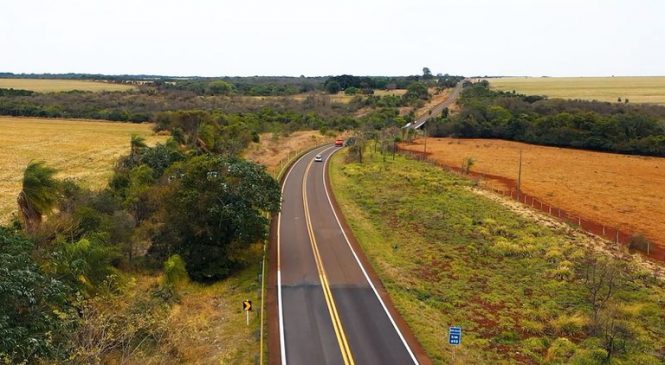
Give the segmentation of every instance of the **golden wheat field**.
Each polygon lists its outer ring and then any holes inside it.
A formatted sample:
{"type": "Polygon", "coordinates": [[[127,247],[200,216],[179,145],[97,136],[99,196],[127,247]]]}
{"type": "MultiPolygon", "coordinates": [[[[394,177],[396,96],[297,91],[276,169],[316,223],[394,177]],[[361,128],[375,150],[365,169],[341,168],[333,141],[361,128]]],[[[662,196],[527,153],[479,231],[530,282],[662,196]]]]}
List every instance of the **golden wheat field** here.
{"type": "Polygon", "coordinates": [[[133,85],[128,85],[111,83],[94,81],[80,80],[46,79],[0,79],[0,88],[9,88],[27,90],[38,92],[60,92],[76,90],[97,92],[106,91],[125,91],[135,89],[133,85]]]}
{"type": "Polygon", "coordinates": [[[74,178],[86,187],[97,188],[105,186],[111,174],[114,162],[120,156],[128,153],[130,136],[136,134],[144,137],[150,145],[166,139],[166,137],[154,135],[151,124],[137,124],[96,121],[29,118],[0,117],[0,181],[0,223],[6,223],[16,209],[15,199],[19,191],[23,170],[31,160],[44,160],[48,165],[59,169],[58,178],[74,178]]]}
{"type": "Polygon", "coordinates": [[[651,77],[516,77],[488,79],[491,88],[504,91],[514,91],[530,95],[545,95],[552,98],[579,99],[617,102],[619,97],[623,102],[627,99],[632,103],[651,103],[665,105],[665,76],[655,76],[651,77]]]}

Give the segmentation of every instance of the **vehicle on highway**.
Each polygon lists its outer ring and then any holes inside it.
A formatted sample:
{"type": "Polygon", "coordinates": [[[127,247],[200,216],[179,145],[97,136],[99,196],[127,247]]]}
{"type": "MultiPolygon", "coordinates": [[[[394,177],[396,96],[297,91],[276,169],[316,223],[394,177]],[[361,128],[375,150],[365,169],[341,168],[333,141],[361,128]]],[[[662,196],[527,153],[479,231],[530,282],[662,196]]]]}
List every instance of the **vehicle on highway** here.
{"type": "Polygon", "coordinates": [[[321,154],[317,154],[314,159],[315,162],[322,162],[323,160],[322,156],[321,154]]]}
{"type": "Polygon", "coordinates": [[[343,147],[344,143],[344,140],[342,139],[336,139],[335,144],[336,147],[343,147]]]}

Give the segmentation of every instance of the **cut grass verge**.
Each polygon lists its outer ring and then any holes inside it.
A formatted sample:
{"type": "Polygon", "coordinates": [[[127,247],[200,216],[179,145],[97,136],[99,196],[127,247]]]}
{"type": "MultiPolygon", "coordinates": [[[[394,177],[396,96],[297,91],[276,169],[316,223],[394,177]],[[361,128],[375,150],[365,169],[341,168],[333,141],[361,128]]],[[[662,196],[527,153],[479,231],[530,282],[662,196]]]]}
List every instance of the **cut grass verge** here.
{"type": "MultiPolygon", "coordinates": [[[[473,193],[469,188],[470,182],[427,164],[397,156],[396,161],[369,153],[363,164],[344,162],[346,153],[338,153],[331,161],[331,182],[344,215],[395,304],[435,364],[601,364],[607,356],[605,337],[591,329],[592,313],[588,290],[582,279],[586,260],[598,254],[590,252],[563,230],[552,230],[513,213],[498,203],[473,193]],[[453,350],[447,343],[447,328],[454,325],[463,327],[463,345],[456,349],[453,363],[453,350]]],[[[602,311],[612,314],[625,330],[621,349],[612,355],[612,364],[663,364],[665,356],[665,285],[651,273],[638,269],[620,269],[621,284],[602,311]]]]}

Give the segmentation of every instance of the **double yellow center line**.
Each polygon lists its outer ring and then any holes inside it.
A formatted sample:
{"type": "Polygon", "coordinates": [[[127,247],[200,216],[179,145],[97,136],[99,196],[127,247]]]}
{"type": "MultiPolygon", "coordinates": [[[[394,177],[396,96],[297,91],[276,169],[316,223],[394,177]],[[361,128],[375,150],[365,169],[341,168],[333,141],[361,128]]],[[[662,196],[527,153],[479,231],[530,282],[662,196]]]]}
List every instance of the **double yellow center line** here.
{"type": "Polygon", "coordinates": [[[355,365],[345,333],[338,313],[335,304],[332,294],[319,252],[311,222],[306,191],[307,189],[307,178],[313,161],[310,161],[305,171],[303,179],[303,186],[302,191],[306,224],[319,276],[327,306],[332,320],[335,332],[345,365],[355,365]]]}

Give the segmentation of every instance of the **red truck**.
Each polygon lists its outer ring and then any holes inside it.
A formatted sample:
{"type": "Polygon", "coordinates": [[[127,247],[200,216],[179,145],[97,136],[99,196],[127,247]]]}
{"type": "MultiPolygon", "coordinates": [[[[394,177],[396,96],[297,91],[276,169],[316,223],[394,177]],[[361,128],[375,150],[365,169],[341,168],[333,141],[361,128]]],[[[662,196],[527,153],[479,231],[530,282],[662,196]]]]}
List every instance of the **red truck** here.
{"type": "Polygon", "coordinates": [[[335,144],[336,147],[343,147],[344,143],[344,140],[342,139],[336,139],[335,144]]]}

